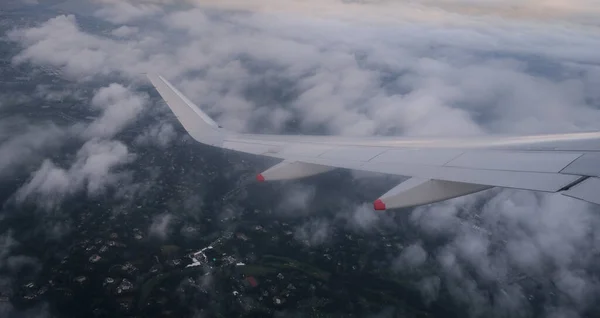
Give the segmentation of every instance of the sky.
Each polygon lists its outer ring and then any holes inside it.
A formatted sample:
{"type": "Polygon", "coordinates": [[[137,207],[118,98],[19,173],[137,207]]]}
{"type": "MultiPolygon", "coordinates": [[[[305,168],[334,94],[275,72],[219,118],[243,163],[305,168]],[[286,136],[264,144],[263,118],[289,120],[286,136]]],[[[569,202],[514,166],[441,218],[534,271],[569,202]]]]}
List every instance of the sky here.
{"type": "MultiPolygon", "coordinates": [[[[12,29],[4,37],[20,48],[12,63],[55,67],[74,83],[91,83],[99,78],[109,78],[115,83],[95,89],[91,102],[80,106],[100,113],[92,122],[57,128],[53,123],[26,125],[17,131],[0,128],[0,152],[11,154],[0,159],[0,177],[22,163],[24,156],[50,153],[57,146],[41,137],[58,142],[68,136],[79,136],[84,144],[65,167],[43,157],[29,180],[16,193],[17,200],[37,200],[48,209],[60,203],[61,198],[79,191],[94,196],[127,177],[116,168],[136,160],[129,146],[115,136],[144,113],[164,114],[164,106],[153,102],[142,89],[148,85],[142,73],[159,72],[225,127],[236,131],[279,133],[288,131],[359,136],[383,135],[430,136],[576,132],[600,129],[600,5],[594,0],[530,0],[526,1],[468,0],[395,1],[391,0],[279,0],[200,0],[178,1],[154,0],[88,0],[88,6],[76,10],[106,21],[112,29],[99,34],[83,27],[80,16],[62,14],[30,27],[12,29]]],[[[407,220],[421,235],[388,265],[398,271],[433,265],[439,269],[437,275],[425,277],[419,286],[425,298],[436,299],[442,282],[473,316],[526,316],[532,312],[526,294],[511,278],[513,272],[523,272],[560,291],[556,301],[546,303],[543,317],[579,317],[600,295],[600,285],[593,272],[600,231],[597,207],[567,197],[522,191],[496,189],[414,209],[407,220]],[[449,242],[437,250],[427,250],[423,241],[444,237],[449,242]],[[492,283],[491,297],[482,296],[492,283]]],[[[296,230],[295,238],[315,244],[327,244],[333,223],[345,220],[349,231],[367,231],[395,220],[391,215],[372,212],[370,205],[347,201],[333,219],[313,214],[315,188],[305,183],[291,187],[284,206],[303,211],[313,217],[296,230]]],[[[139,134],[137,143],[152,143],[164,147],[183,137],[174,131],[175,122],[165,120],[139,134]]],[[[157,217],[149,232],[158,237],[167,236],[171,215],[157,217]]],[[[377,176],[354,174],[360,185],[378,181],[377,176]]]]}

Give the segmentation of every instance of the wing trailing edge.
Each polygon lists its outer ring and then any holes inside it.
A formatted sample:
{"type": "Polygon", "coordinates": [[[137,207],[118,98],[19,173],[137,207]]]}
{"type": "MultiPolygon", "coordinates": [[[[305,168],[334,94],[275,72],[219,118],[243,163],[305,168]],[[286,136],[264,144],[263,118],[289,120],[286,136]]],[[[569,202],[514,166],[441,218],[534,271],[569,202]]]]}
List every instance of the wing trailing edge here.
{"type": "Polygon", "coordinates": [[[569,189],[561,192],[560,193],[567,196],[596,204],[600,204],[600,197],[598,193],[600,189],[600,178],[594,177],[590,177],[576,184],[569,189]]]}

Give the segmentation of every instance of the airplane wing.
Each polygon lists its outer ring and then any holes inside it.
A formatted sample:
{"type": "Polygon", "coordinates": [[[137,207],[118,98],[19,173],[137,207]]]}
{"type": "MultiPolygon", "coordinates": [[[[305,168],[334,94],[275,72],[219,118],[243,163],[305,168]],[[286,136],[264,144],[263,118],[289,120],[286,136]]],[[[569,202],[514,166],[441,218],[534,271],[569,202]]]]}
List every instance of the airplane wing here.
{"type": "Polygon", "coordinates": [[[368,171],[412,177],[374,200],[374,208],[378,210],[415,206],[436,202],[481,191],[493,187],[500,187],[557,193],[600,205],[600,132],[522,136],[497,136],[454,138],[428,138],[362,137],[244,134],[223,129],[159,74],[147,74],[149,79],[191,137],[203,144],[252,154],[280,158],[282,162],[257,175],[257,181],[285,180],[306,177],[340,168],[368,171]]]}

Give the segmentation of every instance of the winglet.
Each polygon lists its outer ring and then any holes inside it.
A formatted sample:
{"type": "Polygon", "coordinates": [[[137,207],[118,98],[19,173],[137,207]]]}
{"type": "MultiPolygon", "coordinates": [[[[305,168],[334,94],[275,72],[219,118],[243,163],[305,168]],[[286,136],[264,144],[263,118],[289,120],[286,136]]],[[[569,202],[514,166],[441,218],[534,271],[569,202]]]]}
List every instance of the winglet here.
{"type": "Polygon", "coordinates": [[[158,74],[148,73],[146,75],[156,89],[191,137],[198,141],[198,142],[214,146],[221,146],[227,131],[223,129],[213,120],[197,106],[193,103],[164,78],[158,74]]]}

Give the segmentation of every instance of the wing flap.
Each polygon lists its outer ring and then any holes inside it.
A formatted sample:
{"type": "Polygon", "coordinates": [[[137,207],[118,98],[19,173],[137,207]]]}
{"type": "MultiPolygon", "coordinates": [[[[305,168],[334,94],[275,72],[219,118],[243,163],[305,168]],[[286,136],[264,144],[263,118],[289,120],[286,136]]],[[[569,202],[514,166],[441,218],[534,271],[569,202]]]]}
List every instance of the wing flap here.
{"type": "Polygon", "coordinates": [[[274,147],[273,145],[269,145],[256,143],[246,143],[238,142],[234,141],[224,140],[221,148],[247,153],[258,155],[262,155],[271,152],[274,147]]]}
{"type": "Polygon", "coordinates": [[[600,176],[600,154],[594,153],[586,153],[574,161],[562,170],[561,169],[561,173],[568,174],[575,174],[585,176],[600,176]]]}
{"type": "Polygon", "coordinates": [[[388,149],[379,147],[373,147],[365,149],[364,147],[352,147],[344,146],[342,147],[334,148],[327,151],[318,156],[321,158],[333,160],[352,160],[365,162],[370,160],[385,152],[388,149]]]}
{"type": "Polygon", "coordinates": [[[583,154],[579,153],[559,152],[542,152],[508,151],[491,151],[481,150],[479,151],[467,151],[445,164],[445,166],[480,169],[502,170],[513,171],[548,172],[559,172],[583,154]]]}
{"type": "Polygon", "coordinates": [[[407,176],[413,176],[430,179],[434,179],[457,182],[478,184],[519,189],[533,190],[538,191],[555,192],[576,181],[580,176],[551,173],[528,172],[478,169],[436,166],[384,164],[377,164],[367,163],[361,167],[372,172],[389,173],[407,176]]]}
{"type": "Polygon", "coordinates": [[[336,146],[323,145],[303,143],[289,143],[291,144],[283,145],[279,146],[278,150],[273,153],[282,158],[292,157],[297,156],[307,156],[318,157],[327,152],[331,150],[336,146]]]}
{"type": "Polygon", "coordinates": [[[578,199],[597,204],[600,204],[600,198],[599,194],[600,190],[600,178],[592,177],[593,178],[588,178],[577,184],[568,190],[560,192],[561,194],[578,199]]]}
{"type": "Polygon", "coordinates": [[[452,149],[389,149],[369,161],[375,163],[395,163],[412,164],[435,165],[443,165],[448,162],[464,153],[464,151],[452,149]]]}
{"type": "Polygon", "coordinates": [[[416,178],[413,177],[393,188],[384,194],[374,202],[374,209],[379,210],[410,207],[432,203],[469,194],[485,190],[490,188],[490,186],[466,183],[416,178]]]}
{"type": "Polygon", "coordinates": [[[344,160],[331,160],[319,158],[299,157],[295,160],[316,164],[351,169],[406,176],[418,177],[426,179],[434,179],[457,182],[530,190],[549,192],[556,192],[578,180],[581,176],[553,173],[528,172],[474,169],[425,165],[361,162],[344,160]]]}

